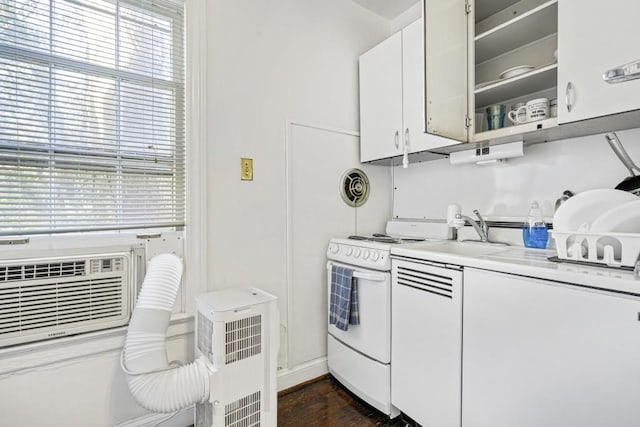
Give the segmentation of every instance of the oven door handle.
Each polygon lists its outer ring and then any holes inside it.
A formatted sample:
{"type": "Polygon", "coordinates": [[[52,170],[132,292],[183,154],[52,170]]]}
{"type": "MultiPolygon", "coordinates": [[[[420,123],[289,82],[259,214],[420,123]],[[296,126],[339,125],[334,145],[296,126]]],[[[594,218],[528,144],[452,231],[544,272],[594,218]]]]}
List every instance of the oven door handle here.
{"type": "Polygon", "coordinates": [[[387,278],[385,275],[381,274],[372,274],[366,273],[359,271],[354,271],[353,273],[353,277],[359,279],[361,279],[371,281],[381,282],[386,280],[387,278]]]}

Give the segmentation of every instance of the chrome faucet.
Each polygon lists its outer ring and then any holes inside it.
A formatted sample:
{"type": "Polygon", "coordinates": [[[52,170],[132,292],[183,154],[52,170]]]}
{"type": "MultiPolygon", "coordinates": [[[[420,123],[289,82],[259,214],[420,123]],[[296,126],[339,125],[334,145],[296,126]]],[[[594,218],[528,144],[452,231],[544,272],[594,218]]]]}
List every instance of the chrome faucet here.
{"type": "Polygon", "coordinates": [[[478,234],[480,238],[480,241],[485,242],[489,242],[488,236],[489,228],[486,222],[480,214],[478,210],[473,210],[473,212],[478,218],[480,225],[472,218],[465,215],[460,214],[456,214],[456,219],[463,220],[474,228],[474,229],[478,234]]]}
{"type": "Polygon", "coordinates": [[[480,227],[483,233],[479,233],[482,240],[483,241],[488,241],[489,231],[489,227],[488,225],[477,209],[473,210],[473,212],[477,217],[480,223],[480,227]]]}

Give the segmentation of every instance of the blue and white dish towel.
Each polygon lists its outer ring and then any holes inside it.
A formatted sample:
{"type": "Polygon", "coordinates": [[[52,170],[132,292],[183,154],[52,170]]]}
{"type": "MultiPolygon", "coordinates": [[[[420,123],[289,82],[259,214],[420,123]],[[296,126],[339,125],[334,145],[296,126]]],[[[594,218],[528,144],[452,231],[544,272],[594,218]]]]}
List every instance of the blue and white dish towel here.
{"type": "Polygon", "coordinates": [[[330,303],[329,324],[335,324],[339,330],[347,331],[349,324],[356,325],[360,324],[359,317],[358,296],[356,279],[353,276],[353,270],[349,268],[337,266],[333,265],[331,269],[331,284],[330,303]]]}

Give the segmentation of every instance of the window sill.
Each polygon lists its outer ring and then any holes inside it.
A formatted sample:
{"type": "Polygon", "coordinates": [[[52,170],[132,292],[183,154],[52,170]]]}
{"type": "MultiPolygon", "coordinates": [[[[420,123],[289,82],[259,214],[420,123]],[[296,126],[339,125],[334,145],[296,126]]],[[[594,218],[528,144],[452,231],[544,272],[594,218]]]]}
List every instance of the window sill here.
{"type": "MultiPolygon", "coordinates": [[[[0,377],[48,365],[67,362],[71,362],[102,354],[114,352],[120,352],[124,344],[127,327],[120,327],[111,329],[51,340],[8,347],[0,349],[0,377]]],[[[169,340],[194,333],[193,314],[174,313],[171,318],[167,334],[169,340]]]]}

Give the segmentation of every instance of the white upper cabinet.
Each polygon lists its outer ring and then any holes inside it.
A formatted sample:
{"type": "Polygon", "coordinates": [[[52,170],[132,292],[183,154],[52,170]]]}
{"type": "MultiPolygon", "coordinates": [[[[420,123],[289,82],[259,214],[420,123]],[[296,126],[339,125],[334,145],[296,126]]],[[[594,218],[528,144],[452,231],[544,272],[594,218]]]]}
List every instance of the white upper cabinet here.
{"type": "Polygon", "coordinates": [[[360,156],[362,162],[391,157],[402,154],[401,136],[402,122],[402,37],[401,33],[396,33],[361,56],[359,60],[360,95],[360,156]]]}
{"type": "MultiPolygon", "coordinates": [[[[477,0],[472,9],[474,24],[473,50],[470,55],[471,60],[470,75],[473,82],[473,92],[470,98],[470,109],[473,113],[474,127],[470,141],[483,141],[511,135],[517,135],[556,126],[557,118],[551,116],[549,105],[552,99],[557,99],[557,63],[554,55],[557,48],[558,14],[558,0],[503,0],[497,1],[477,0]],[[534,118],[523,123],[515,123],[509,119],[509,111],[516,110],[517,104],[524,104],[537,99],[546,99],[546,116],[540,119],[534,118]],[[502,122],[490,129],[488,107],[503,105],[505,114],[502,122]],[[502,9],[493,13],[496,6],[502,9]]],[[[529,119],[523,108],[521,119],[529,119]]]]}
{"type": "Polygon", "coordinates": [[[640,109],[640,79],[614,83],[606,83],[602,76],[609,70],[620,69],[628,74],[640,73],[640,65],[625,67],[621,67],[640,60],[640,47],[637,33],[640,20],[640,2],[636,0],[612,0],[605,2],[599,2],[579,0],[559,0],[558,76],[559,87],[558,122],[564,123],[640,109]]]}
{"type": "Polygon", "coordinates": [[[640,115],[640,52],[636,36],[640,13],[640,0],[614,0],[607,2],[576,0],[425,0],[426,104],[427,132],[467,142],[495,141],[507,142],[517,139],[536,141],[564,138],[637,126],[640,115]],[[534,111],[531,118],[524,116],[522,108],[520,120],[514,123],[508,116],[519,105],[544,98],[548,104],[545,118],[534,111]],[[488,107],[504,112],[504,119],[489,124],[488,107]],[[588,119],[594,119],[587,124],[581,122],[588,119]],[[618,82],[607,82],[607,77],[618,82]]]}
{"type": "Polygon", "coordinates": [[[402,30],[402,39],[403,43],[402,50],[403,90],[403,131],[405,135],[409,154],[456,144],[458,141],[440,137],[426,132],[425,121],[425,73],[423,32],[424,26],[421,18],[402,30]]]}
{"type": "Polygon", "coordinates": [[[426,116],[427,132],[461,141],[468,141],[468,130],[466,120],[468,109],[468,101],[467,90],[469,78],[467,73],[468,63],[468,25],[464,0],[425,0],[424,4],[425,40],[424,47],[426,75],[426,116]]]}
{"type": "Polygon", "coordinates": [[[554,99],[557,92],[557,66],[554,54],[557,47],[557,0],[425,0],[426,43],[427,131],[466,142],[481,141],[516,135],[557,125],[557,120],[548,115],[545,119],[513,124],[508,118],[508,113],[517,104],[540,98],[554,99]],[[491,106],[501,106],[504,116],[489,130],[487,108],[491,106]]]}
{"type": "Polygon", "coordinates": [[[403,155],[405,151],[409,153],[414,153],[454,144],[456,141],[425,133],[424,71],[423,26],[422,20],[418,20],[392,36],[361,56],[360,61],[360,111],[361,133],[361,161],[363,162],[403,155]]]}

